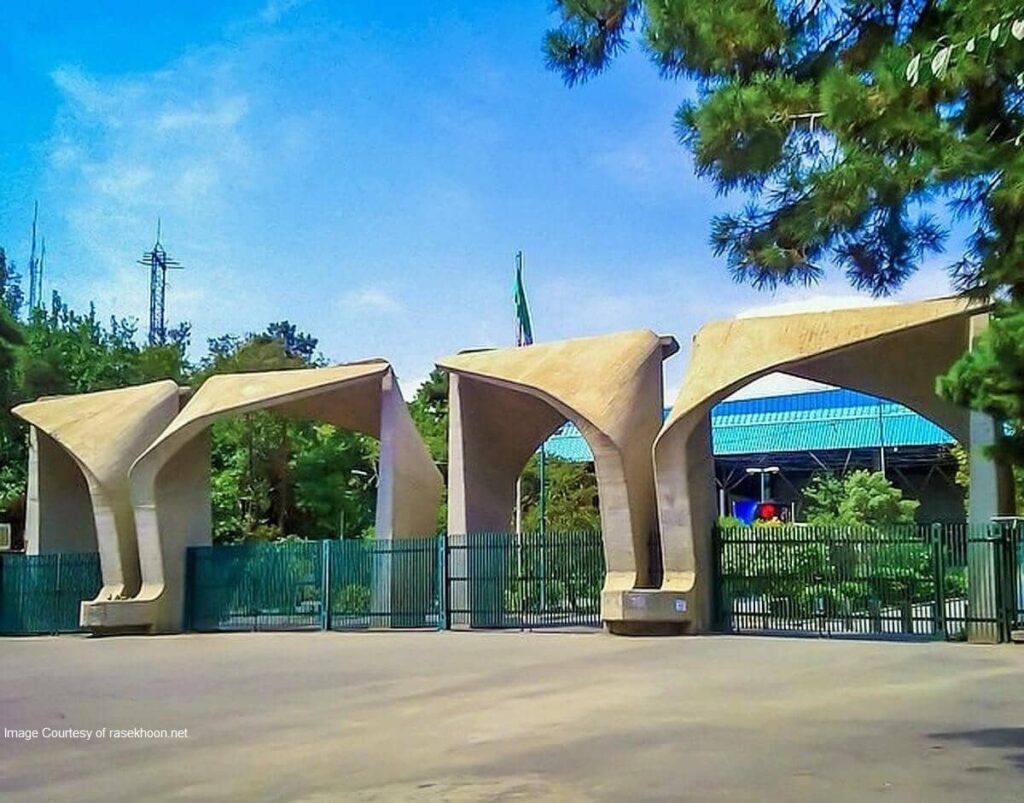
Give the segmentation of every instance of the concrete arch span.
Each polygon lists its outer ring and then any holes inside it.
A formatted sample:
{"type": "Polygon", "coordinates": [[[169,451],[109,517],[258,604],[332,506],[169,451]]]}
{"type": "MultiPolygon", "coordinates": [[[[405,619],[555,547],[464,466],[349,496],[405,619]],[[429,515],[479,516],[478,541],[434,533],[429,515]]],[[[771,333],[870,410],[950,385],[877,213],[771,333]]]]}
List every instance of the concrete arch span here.
{"type": "Polygon", "coordinates": [[[602,599],[639,586],[657,585],[658,579],[649,559],[651,546],[656,547],[656,514],[650,450],[661,422],[663,393],[661,363],[679,348],[675,340],[643,330],[610,335],[453,355],[436,363],[450,373],[449,488],[449,532],[466,533],[508,530],[516,480],[534,450],[567,419],[577,426],[593,452],[598,487],[603,543],[607,571],[602,599]]]}
{"type": "Polygon", "coordinates": [[[179,412],[183,391],[171,380],[132,387],[70,396],[46,398],[14,407],[13,413],[30,424],[30,449],[26,522],[26,544],[29,554],[99,551],[103,586],[96,600],[124,599],[138,593],[141,581],[135,526],[128,476],[129,467],[179,412]]]}
{"type": "Polygon", "coordinates": [[[375,437],[381,442],[376,519],[377,538],[398,538],[433,534],[442,487],[442,479],[413,423],[390,365],[381,359],[322,368],[213,376],[204,383],[179,415],[132,465],[129,475],[137,531],[142,583],[139,593],[132,599],[96,603],[83,608],[83,623],[97,631],[177,632],[183,628],[186,547],[210,544],[211,522],[209,475],[209,427],[219,418],[259,410],[272,410],[288,417],[319,421],[375,437]]]}
{"type": "MultiPolygon", "coordinates": [[[[962,443],[979,448],[971,413],[945,402],[935,394],[935,381],[970,344],[974,327],[986,310],[957,299],[939,299],[925,302],[718,322],[703,327],[694,338],[691,358],[680,394],[653,447],[660,527],[665,568],[661,591],[683,601],[685,624],[691,630],[706,630],[712,605],[710,535],[716,515],[709,413],[713,406],[750,381],[776,371],[863,391],[903,404],[946,429],[962,443]]],[[[996,505],[1006,504],[1005,491],[996,505]]]]}

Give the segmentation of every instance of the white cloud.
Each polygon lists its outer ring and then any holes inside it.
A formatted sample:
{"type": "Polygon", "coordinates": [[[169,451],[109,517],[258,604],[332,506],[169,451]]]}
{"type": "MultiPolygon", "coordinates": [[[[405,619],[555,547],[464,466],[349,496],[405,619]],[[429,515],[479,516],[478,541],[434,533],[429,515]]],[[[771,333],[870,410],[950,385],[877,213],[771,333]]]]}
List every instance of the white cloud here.
{"type": "Polygon", "coordinates": [[[51,72],[51,78],[66,100],[88,115],[103,115],[108,117],[107,123],[116,123],[120,121],[120,117],[113,117],[111,113],[117,110],[124,98],[119,97],[122,93],[112,94],[98,82],[73,65],[58,68],[51,72]]]}
{"type": "Polygon", "coordinates": [[[101,164],[92,164],[85,166],[83,171],[88,180],[92,190],[97,193],[122,201],[137,193],[142,192],[155,178],[154,171],[149,165],[131,161],[124,161],[116,157],[101,164]]]}
{"type": "Polygon", "coordinates": [[[276,24],[287,14],[291,11],[305,4],[306,0],[269,0],[260,11],[258,16],[265,24],[270,25],[276,24]]]}
{"type": "Polygon", "coordinates": [[[736,313],[735,318],[751,318],[779,316],[871,306],[881,306],[895,304],[895,300],[887,299],[875,299],[867,296],[851,295],[814,295],[807,297],[790,301],[747,308],[736,313]]]}
{"type": "Polygon", "coordinates": [[[394,295],[383,288],[375,286],[368,286],[345,293],[341,298],[340,303],[342,307],[351,311],[375,313],[393,313],[402,310],[402,305],[394,295]]]}
{"type": "Polygon", "coordinates": [[[250,98],[239,88],[249,80],[246,62],[255,52],[213,47],[193,52],[158,72],[118,77],[96,77],[72,65],[55,69],[50,75],[62,97],[48,153],[52,194],[59,198],[64,232],[55,249],[48,285],[56,284],[71,306],[82,307],[94,300],[101,316],[135,317],[144,325],[148,317],[148,275],[135,261],[152,243],[158,216],[163,219],[163,240],[171,255],[186,265],[186,271],[170,276],[167,300],[168,323],[190,319],[196,324],[196,343],[228,330],[253,328],[270,319],[274,298],[250,273],[250,265],[259,259],[259,251],[239,247],[238,189],[249,190],[254,178],[270,175],[276,153],[258,139],[267,121],[252,120],[250,98]],[[64,261],[73,250],[77,264],[90,270],[65,270],[64,261]]]}
{"type": "Polygon", "coordinates": [[[185,131],[198,132],[211,129],[220,130],[232,129],[241,122],[249,110],[249,102],[245,96],[235,96],[222,99],[204,106],[194,103],[187,106],[172,106],[157,115],[153,123],[159,131],[166,132],[185,131]]]}

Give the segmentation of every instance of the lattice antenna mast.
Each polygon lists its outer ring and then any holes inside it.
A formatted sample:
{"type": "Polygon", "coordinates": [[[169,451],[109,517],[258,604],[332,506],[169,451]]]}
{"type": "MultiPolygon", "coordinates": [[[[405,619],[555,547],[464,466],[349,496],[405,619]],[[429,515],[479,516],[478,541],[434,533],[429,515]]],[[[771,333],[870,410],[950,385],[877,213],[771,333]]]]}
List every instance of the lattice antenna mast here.
{"type": "Polygon", "coordinates": [[[158,219],[156,243],[151,251],[145,252],[138,263],[150,268],[150,301],[148,341],[150,345],[163,345],[166,341],[165,302],[166,288],[166,274],[168,270],[184,268],[180,263],[168,256],[160,241],[161,235],[161,225],[158,219]]]}
{"type": "Polygon", "coordinates": [[[28,303],[29,315],[38,306],[40,301],[41,290],[37,276],[37,263],[36,252],[38,209],[38,200],[34,205],[34,212],[31,233],[31,247],[28,270],[29,270],[29,288],[28,303]]]}

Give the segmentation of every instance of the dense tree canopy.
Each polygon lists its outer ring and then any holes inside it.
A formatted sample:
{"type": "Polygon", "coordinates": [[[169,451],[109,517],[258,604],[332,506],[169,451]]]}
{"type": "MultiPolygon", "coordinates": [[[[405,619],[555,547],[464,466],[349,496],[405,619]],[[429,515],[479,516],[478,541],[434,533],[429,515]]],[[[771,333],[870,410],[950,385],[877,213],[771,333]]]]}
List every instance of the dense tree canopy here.
{"type": "MultiPolygon", "coordinates": [[[[293,420],[264,410],[215,422],[211,434],[211,493],[215,540],[272,539],[291,535],[308,538],[345,537],[367,537],[373,534],[376,491],[376,462],[379,451],[375,439],[316,422],[293,420]]],[[[263,332],[241,336],[227,335],[208,341],[208,353],[190,378],[195,387],[214,374],[303,368],[327,364],[317,350],[317,339],[298,330],[294,324],[285,321],[270,324],[263,332]]]]}
{"type": "Polygon", "coordinates": [[[816,476],[803,492],[806,519],[811,525],[878,526],[913,523],[919,502],[903,498],[902,491],[894,486],[882,472],[872,472],[865,470],[857,470],[842,476],[827,474],[816,476]]]}
{"type": "Polygon", "coordinates": [[[697,98],[681,102],[675,122],[680,142],[691,149],[698,174],[709,178],[721,192],[745,194],[746,207],[715,218],[710,239],[736,279],[760,288],[817,282],[831,265],[841,270],[855,288],[883,296],[901,287],[928,255],[943,250],[953,222],[959,221],[967,235],[948,260],[953,285],[967,295],[1003,301],[978,356],[963,360],[940,387],[948,398],[1007,419],[1018,442],[1002,446],[1003,454],[1024,463],[1024,391],[1019,380],[1024,329],[1024,71],[1024,12],[1017,3],[973,0],[557,0],[562,22],[544,40],[548,63],[570,86],[599,74],[632,42],[641,46],[665,78],[693,78],[697,98]]]}
{"type": "Polygon", "coordinates": [[[1024,69],[1024,51],[1009,23],[1018,5],[988,0],[931,1],[703,0],[560,0],[562,24],[546,36],[548,63],[571,85],[600,73],[634,38],[666,78],[689,77],[697,81],[698,97],[681,103],[676,122],[680,140],[693,151],[698,172],[710,178],[721,191],[746,191],[751,203],[742,211],[717,218],[711,237],[736,277],[760,287],[816,281],[830,261],[841,267],[855,287],[883,295],[901,286],[927,253],[941,249],[946,230],[928,210],[935,199],[947,199],[974,230],[967,249],[951,265],[959,287],[986,295],[1001,289],[1024,301],[1024,239],[1019,232],[1024,215],[1024,155],[1016,138],[1024,131],[1024,91],[1016,78],[1024,69]],[[917,54],[931,54],[949,43],[965,43],[975,36],[977,47],[926,81],[908,81],[906,68],[917,54]],[[996,22],[1004,22],[994,44],[989,35],[996,22]]]}

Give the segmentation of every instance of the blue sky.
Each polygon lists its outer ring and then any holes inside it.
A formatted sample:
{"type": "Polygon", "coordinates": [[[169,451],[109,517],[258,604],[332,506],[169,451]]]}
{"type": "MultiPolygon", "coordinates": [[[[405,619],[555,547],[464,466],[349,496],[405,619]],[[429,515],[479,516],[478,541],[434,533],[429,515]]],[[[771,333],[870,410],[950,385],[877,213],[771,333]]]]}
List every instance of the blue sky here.
{"type": "MultiPolygon", "coordinates": [[[[211,335],[252,330],[285,317],[319,338],[322,351],[335,362],[381,356],[391,359],[409,392],[441,356],[465,347],[510,344],[514,331],[511,283],[515,250],[526,253],[527,287],[539,341],[641,327],[676,335],[685,349],[666,366],[666,385],[678,386],[690,337],[702,322],[760,308],[798,309],[850,303],[853,293],[838,276],[817,287],[765,294],[734,284],[707,245],[709,220],[732,203],[693,175],[688,155],[674,140],[671,117],[692,86],[662,81],[638,53],[628,54],[605,77],[571,91],[544,67],[539,43],[551,20],[548,0],[389,3],[282,0],[154,3],[37,1],[0,7],[0,242],[22,268],[27,264],[32,201],[38,198],[47,246],[46,294],[55,286],[72,306],[146,319],[147,275],[134,261],[151,246],[160,215],[167,249],[188,268],[170,277],[168,319],[192,321],[196,356],[211,335]]],[[[948,291],[940,259],[913,278],[900,298],[922,298],[948,291]]]]}

